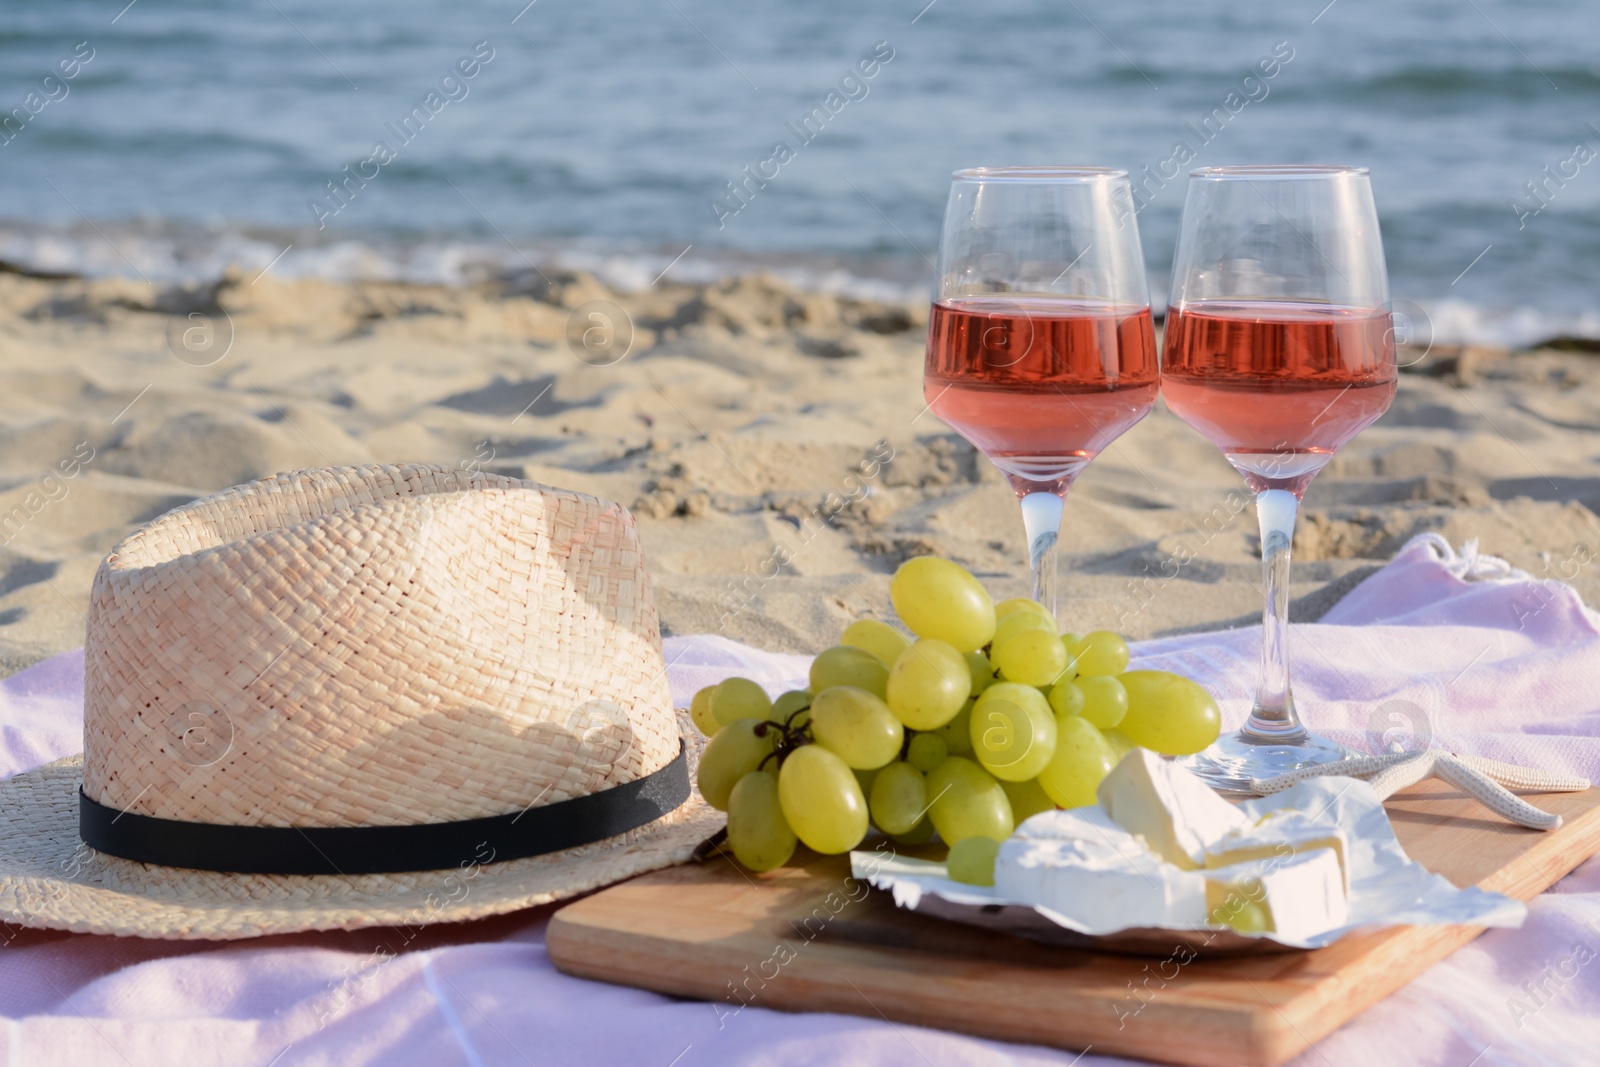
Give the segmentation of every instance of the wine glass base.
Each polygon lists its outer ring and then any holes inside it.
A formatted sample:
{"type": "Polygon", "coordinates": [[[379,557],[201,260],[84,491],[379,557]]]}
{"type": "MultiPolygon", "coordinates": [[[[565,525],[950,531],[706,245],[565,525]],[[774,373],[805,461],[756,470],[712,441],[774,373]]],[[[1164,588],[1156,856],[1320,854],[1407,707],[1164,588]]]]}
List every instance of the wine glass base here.
{"type": "Polygon", "coordinates": [[[1337,743],[1308,733],[1291,743],[1262,738],[1239,731],[1220,739],[1203,752],[1182,758],[1178,761],[1218,791],[1254,795],[1252,780],[1277,777],[1304,767],[1334,762],[1351,757],[1353,753],[1337,743]]]}

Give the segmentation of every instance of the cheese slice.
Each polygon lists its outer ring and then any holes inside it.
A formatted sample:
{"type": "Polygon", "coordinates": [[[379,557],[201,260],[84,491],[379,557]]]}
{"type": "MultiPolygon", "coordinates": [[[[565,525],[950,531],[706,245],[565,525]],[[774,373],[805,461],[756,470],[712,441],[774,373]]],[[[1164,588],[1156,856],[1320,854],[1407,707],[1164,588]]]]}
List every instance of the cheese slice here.
{"type": "Polygon", "coordinates": [[[1281,859],[1268,859],[1205,871],[1207,918],[1215,925],[1235,925],[1234,919],[1248,903],[1259,904],[1266,913],[1266,931],[1288,940],[1306,940],[1347,924],[1349,919],[1348,899],[1340,863],[1332,848],[1320,848],[1281,859]]]}
{"type": "Polygon", "coordinates": [[[1206,850],[1205,867],[1216,868],[1267,860],[1274,857],[1286,858],[1317,849],[1329,849],[1334,853],[1340,866],[1343,886],[1347,896],[1350,889],[1349,845],[1344,832],[1333,823],[1316,819],[1307,813],[1296,809],[1277,809],[1264,816],[1253,826],[1230,832],[1206,850]]]}
{"type": "Polygon", "coordinates": [[[1179,869],[1152,853],[1141,840],[1113,822],[1097,806],[1042,813],[1029,818],[1016,833],[1001,844],[995,865],[994,884],[998,894],[1009,900],[1050,909],[1096,933],[1144,926],[1201,926],[1207,921],[1205,876],[1199,872],[1179,869]]]}
{"type": "Polygon", "coordinates": [[[1096,797],[1111,820],[1130,833],[1141,836],[1149,848],[1166,861],[1190,872],[1204,866],[1207,848],[1231,832],[1249,828],[1250,818],[1186,769],[1145,749],[1133,749],[1100,783],[1096,797]]]}

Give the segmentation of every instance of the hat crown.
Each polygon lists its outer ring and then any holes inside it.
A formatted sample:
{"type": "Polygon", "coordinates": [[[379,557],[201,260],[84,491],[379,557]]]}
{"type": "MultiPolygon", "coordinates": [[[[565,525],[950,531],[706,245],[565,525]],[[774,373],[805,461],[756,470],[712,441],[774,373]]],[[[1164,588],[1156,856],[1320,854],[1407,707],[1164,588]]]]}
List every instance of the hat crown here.
{"type": "Polygon", "coordinates": [[[277,475],[175,509],[127,537],[100,566],[91,597],[86,653],[84,792],[106,807],[171,820],[229,825],[329,827],[433,823],[498,815],[581,796],[651,774],[678,756],[679,738],[662,660],[657,615],[633,519],[623,508],[585,495],[507,478],[433,465],[339,467],[277,475]]]}

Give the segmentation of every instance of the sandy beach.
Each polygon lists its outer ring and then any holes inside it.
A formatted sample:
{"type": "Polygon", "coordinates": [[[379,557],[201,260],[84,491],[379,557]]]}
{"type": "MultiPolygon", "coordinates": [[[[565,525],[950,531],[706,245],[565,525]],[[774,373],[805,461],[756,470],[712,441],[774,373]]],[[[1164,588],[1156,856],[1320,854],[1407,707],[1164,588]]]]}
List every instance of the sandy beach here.
{"type": "MultiPolygon", "coordinates": [[[[0,660],[7,672],[82,643],[88,591],[100,558],[137,524],[199,495],[280,470],[330,464],[418,460],[468,466],[593,493],[628,505],[638,515],[667,633],[718,633],[771,650],[815,651],[833,642],[849,619],[887,608],[887,577],[903,558],[932,551],[964,562],[1002,595],[1024,591],[1021,518],[999,473],[924,407],[920,381],[926,310],[803,293],[760,275],[621,294],[578,272],[525,272],[465,288],[228,276],[215,285],[179,290],[134,282],[0,274],[0,463],[0,660]]],[[[1292,618],[1311,620],[1413,534],[1432,529],[1535,573],[1572,581],[1591,603],[1600,601],[1600,579],[1588,565],[1600,544],[1600,483],[1590,470],[1600,411],[1593,354],[1439,347],[1410,355],[1392,411],[1348,447],[1309,490],[1296,539],[1292,618]]],[[[1212,447],[1159,407],[1087,469],[1069,498],[1063,532],[1063,622],[1141,637],[1254,623],[1260,601],[1255,520],[1239,480],[1212,447]]]]}

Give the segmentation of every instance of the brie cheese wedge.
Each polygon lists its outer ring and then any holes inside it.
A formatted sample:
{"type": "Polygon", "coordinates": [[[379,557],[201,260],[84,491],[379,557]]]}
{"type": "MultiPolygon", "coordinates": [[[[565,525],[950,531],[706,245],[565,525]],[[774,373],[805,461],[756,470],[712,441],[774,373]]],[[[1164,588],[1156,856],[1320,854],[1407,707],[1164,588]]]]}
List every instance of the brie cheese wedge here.
{"type": "Polygon", "coordinates": [[[1281,860],[1318,849],[1330,849],[1339,862],[1344,890],[1347,895],[1350,888],[1348,840],[1342,830],[1330,822],[1315,819],[1306,812],[1294,809],[1278,809],[1267,814],[1255,825],[1228,833],[1205,851],[1206,868],[1219,868],[1277,858],[1281,860]]]}
{"type": "Polygon", "coordinates": [[[1204,867],[1207,848],[1230,833],[1249,828],[1250,819],[1186,769],[1145,749],[1134,749],[1102,781],[1097,790],[1098,802],[1112,821],[1129,832],[1142,837],[1150,849],[1171,864],[1190,871],[1204,867]]]}
{"type": "Polygon", "coordinates": [[[994,869],[994,889],[1002,899],[1043,909],[1094,933],[1145,927],[1193,929],[1230,925],[1244,933],[1268,933],[1293,941],[1303,941],[1348,924],[1347,841],[1338,827],[1298,811],[1273,812],[1257,823],[1184,768],[1143,749],[1129,753],[1099,785],[1099,805],[1044,812],[1027,819],[999,848],[994,869]]]}
{"type": "Polygon", "coordinates": [[[1042,813],[1032,817],[1001,845],[995,864],[994,889],[1004,899],[1052,910],[1091,929],[1203,925],[1207,920],[1207,876],[1166,863],[1096,806],[1042,813]]]}
{"type": "Polygon", "coordinates": [[[1272,858],[1205,871],[1203,877],[1206,884],[1206,908],[1209,921],[1216,925],[1232,925],[1231,919],[1248,903],[1260,904],[1266,913],[1266,931],[1294,941],[1307,939],[1348,924],[1349,910],[1343,870],[1332,848],[1321,848],[1283,858],[1272,858]]]}

